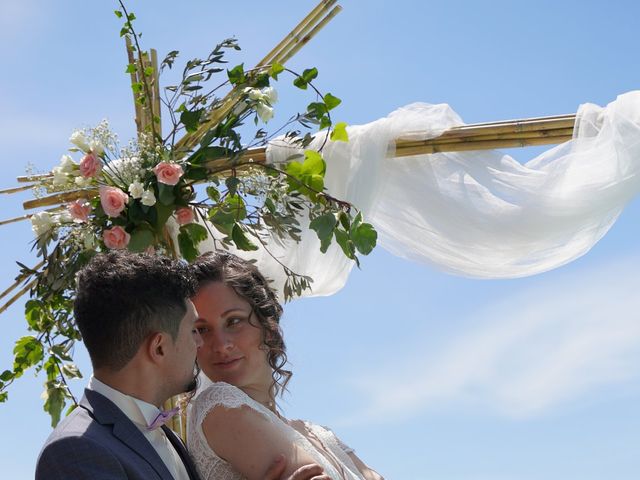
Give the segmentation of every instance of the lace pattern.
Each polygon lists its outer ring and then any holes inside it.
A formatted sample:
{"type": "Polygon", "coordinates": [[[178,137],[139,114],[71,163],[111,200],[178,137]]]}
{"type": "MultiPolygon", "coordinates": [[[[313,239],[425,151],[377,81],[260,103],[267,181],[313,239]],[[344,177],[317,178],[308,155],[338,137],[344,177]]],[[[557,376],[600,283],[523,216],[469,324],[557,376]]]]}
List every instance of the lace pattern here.
{"type": "Polygon", "coordinates": [[[243,476],[211,449],[202,430],[202,423],[209,412],[216,406],[223,406],[227,408],[239,408],[247,406],[262,415],[281,430],[284,435],[313,458],[315,462],[322,466],[326,473],[334,480],[362,480],[363,478],[349,457],[343,445],[330,430],[304,421],[305,428],[319,439],[324,446],[342,463],[341,467],[345,477],[340,474],[334,467],[304,436],[279,418],[267,408],[252,399],[238,388],[222,382],[218,382],[213,384],[197,396],[189,412],[188,425],[188,448],[200,476],[202,480],[244,480],[243,476]]]}

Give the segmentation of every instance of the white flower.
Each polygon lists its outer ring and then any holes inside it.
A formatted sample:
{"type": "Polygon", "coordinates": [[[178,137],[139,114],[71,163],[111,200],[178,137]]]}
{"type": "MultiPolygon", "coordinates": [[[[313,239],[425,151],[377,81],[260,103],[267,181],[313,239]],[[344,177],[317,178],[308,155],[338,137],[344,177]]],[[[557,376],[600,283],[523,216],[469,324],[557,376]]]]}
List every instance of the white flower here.
{"type": "Polygon", "coordinates": [[[93,178],[89,177],[78,176],[76,177],[75,178],[75,183],[78,187],[83,188],[88,187],[91,183],[93,178]]]}
{"type": "Polygon", "coordinates": [[[263,94],[259,89],[247,87],[248,88],[245,88],[244,92],[248,94],[249,99],[253,100],[254,101],[262,101],[263,99],[263,94]]]}
{"type": "Polygon", "coordinates": [[[144,188],[142,183],[137,179],[132,183],[131,183],[128,189],[129,192],[132,198],[136,199],[140,199],[143,196],[144,192],[144,188]]]}
{"type": "Polygon", "coordinates": [[[73,173],[75,169],[76,171],[77,165],[73,160],[71,156],[67,155],[63,155],[60,160],[60,164],[59,167],[60,171],[64,172],[65,173],[73,173]]]}
{"type": "Polygon", "coordinates": [[[142,193],[141,201],[143,205],[147,206],[151,206],[155,205],[156,201],[156,198],[153,191],[149,190],[145,190],[143,194],[142,193]]]}
{"type": "Polygon", "coordinates": [[[73,218],[69,212],[65,211],[53,216],[52,219],[55,224],[72,223],[73,223],[73,218]]]}
{"type": "Polygon", "coordinates": [[[273,108],[272,108],[267,105],[262,103],[258,103],[256,106],[256,111],[261,120],[266,123],[273,117],[273,108]]]}
{"type": "Polygon", "coordinates": [[[54,187],[63,186],[67,184],[68,182],[68,177],[66,173],[59,167],[55,167],[52,171],[53,175],[53,185],[54,187]]]}
{"type": "Polygon", "coordinates": [[[265,100],[271,105],[273,105],[276,101],[277,103],[278,95],[276,90],[274,87],[268,86],[270,87],[265,87],[262,91],[263,96],[263,100],[265,100]]]}
{"type": "Polygon", "coordinates": [[[104,152],[104,147],[101,142],[100,142],[96,140],[91,140],[89,143],[89,148],[92,152],[98,156],[101,156],[104,152]]]}
{"type": "Polygon", "coordinates": [[[75,145],[81,150],[85,152],[89,151],[90,149],[85,136],[82,131],[76,130],[78,131],[74,131],[69,139],[70,142],[75,145]]]}
{"type": "Polygon", "coordinates": [[[47,212],[39,212],[31,216],[32,230],[38,237],[47,232],[55,225],[54,218],[47,212]]]}

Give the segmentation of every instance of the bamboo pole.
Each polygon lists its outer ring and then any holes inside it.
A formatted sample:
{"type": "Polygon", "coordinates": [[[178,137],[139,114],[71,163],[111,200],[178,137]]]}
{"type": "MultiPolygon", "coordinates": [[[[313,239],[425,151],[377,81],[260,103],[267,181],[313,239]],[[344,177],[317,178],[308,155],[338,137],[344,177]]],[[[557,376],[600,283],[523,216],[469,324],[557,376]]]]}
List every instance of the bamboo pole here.
{"type": "Polygon", "coordinates": [[[27,285],[22,289],[15,295],[10,299],[1,307],[0,308],[0,314],[4,312],[23,295],[28,291],[36,284],[37,280],[38,279],[35,279],[27,285]]]}
{"type": "MultiPolygon", "coordinates": [[[[16,288],[18,287],[23,280],[29,276],[28,272],[27,274],[23,274],[17,277],[15,282],[13,284],[0,294],[0,299],[4,298],[4,297],[10,293],[16,288]]],[[[31,269],[31,270],[35,271],[42,267],[44,265],[44,261],[41,261],[41,262],[31,269]]]]}
{"type": "Polygon", "coordinates": [[[417,146],[407,146],[397,145],[393,157],[402,157],[437,153],[444,152],[458,152],[463,151],[486,150],[501,148],[506,148],[559,144],[571,140],[572,136],[568,135],[566,136],[527,138],[520,138],[489,140],[470,142],[460,142],[441,144],[425,144],[417,146]]]}
{"type": "Polygon", "coordinates": [[[40,174],[28,176],[21,176],[17,177],[17,181],[20,183],[33,182],[38,182],[44,179],[45,179],[53,177],[53,173],[47,173],[45,174],[40,174]]]}
{"type": "Polygon", "coordinates": [[[573,128],[561,128],[555,129],[519,132],[497,133],[486,133],[481,135],[465,136],[460,137],[448,135],[444,135],[433,138],[421,140],[411,140],[400,138],[395,141],[396,146],[400,145],[404,147],[426,145],[435,145],[457,143],[488,141],[502,139],[519,139],[557,137],[573,136],[573,128]]]}
{"type": "MultiPolygon", "coordinates": [[[[283,45],[280,50],[274,49],[262,60],[257,64],[256,68],[264,67],[268,64],[263,62],[266,58],[270,63],[277,62],[282,64],[302,47],[296,48],[296,44],[301,41],[295,32],[311,30],[303,39],[305,44],[320,30],[317,23],[327,5],[335,3],[323,0],[305,19],[301,22],[279,43],[283,45]]],[[[212,112],[209,117],[195,132],[185,134],[177,143],[175,148],[179,150],[183,149],[188,150],[192,148],[207,131],[216,125],[230,113],[241,98],[242,94],[235,86],[222,100],[221,105],[212,112]]],[[[332,19],[340,10],[339,9],[334,13],[328,12],[332,19]]],[[[328,20],[323,19],[319,21],[324,26],[328,20]]]]}
{"type": "Polygon", "coordinates": [[[65,192],[60,192],[49,196],[31,200],[23,203],[23,207],[25,210],[64,203],[70,202],[82,198],[90,198],[94,196],[98,193],[97,189],[85,189],[81,190],[77,190],[65,192]]]}
{"type": "MultiPolygon", "coordinates": [[[[126,47],[129,64],[136,65],[136,70],[130,73],[131,85],[138,82],[137,70],[138,72],[137,62],[134,55],[132,42],[129,36],[125,36],[126,47]]],[[[132,90],[133,99],[134,101],[135,117],[136,129],[139,136],[143,131],[143,118],[142,120],[143,114],[142,107],[137,100],[137,96],[136,92],[132,90]]]]}
{"type": "Polygon", "coordinates": [[[284,64],[315,36],[322,28],[342,10],[342,6],[337,5],[306,35],[298,42],[292,47],[290,51],[285,54],[281,59],[279,63],[284,64]]]}
{"type": "Polygon", "coordinates": [[[307,26],[308,25],[315,22],[322,13],[328,11],[338,0],[323,0],[296,25],[293,30],[280,41],[258,64],[259,66],[273,63],[274,59],[283,57],[282,51],[288,49],[292,41],[297,41],[298,36],[306,34],[307,26]]]}
{"type": "Polygon", "coordinates": [[[150,65],[153,69],[152,95],[153,97],[151,105],[152,105],[152,117],[151,121],[155,123],[156,127],[156,132],[160,138],[162,135],[161,108],[159,74],[157,50],[151,48],[150,53],[150,65]]]}
{"type": "Polygon", "coordinates": [[[28,190],[34,187],[34,185],[25,185],[27,186],[14,187],[6,189],[0,190],[0,194],[10,194],[28,190]]]}

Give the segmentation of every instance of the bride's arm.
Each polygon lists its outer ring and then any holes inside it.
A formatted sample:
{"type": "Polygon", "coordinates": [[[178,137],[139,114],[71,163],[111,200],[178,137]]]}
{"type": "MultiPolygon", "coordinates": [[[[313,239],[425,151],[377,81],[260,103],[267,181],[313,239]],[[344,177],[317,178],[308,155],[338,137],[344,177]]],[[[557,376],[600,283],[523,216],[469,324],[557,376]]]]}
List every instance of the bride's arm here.
{"type": "Polygon", "coordinates": [[[348,455],[354,463],[360,472],[366,480],[384,480],[384,478],[376,472],[370,468],[361,460],[357,457],[352,450],[348,455]]]}
{"type": "Polygon", "coordinates": [[[209,445],[216,453],[220,457],[249,480],[262,480],[264,473],[278,455],[284,455],[287,463],[283,478],[286,478],[299,468],[317,462],[290,440],[281,426],[272,422],[258,412],[246,406],[238,408],[229,408],[219,405],[210,410],[202,424],[203,432],[209,445]]]}

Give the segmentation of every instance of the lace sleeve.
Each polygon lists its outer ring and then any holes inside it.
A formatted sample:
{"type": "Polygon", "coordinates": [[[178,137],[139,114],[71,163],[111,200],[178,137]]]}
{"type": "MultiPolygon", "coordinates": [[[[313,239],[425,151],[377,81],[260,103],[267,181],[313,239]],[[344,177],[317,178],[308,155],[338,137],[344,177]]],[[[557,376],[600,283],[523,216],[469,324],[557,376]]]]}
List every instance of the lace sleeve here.
{"type": "Polygon", "coordinates": [[[246,406],[261,414],[266,418],[273,422],[269,411],[253,400],[238,388],[223,382],[218,382],[211,385],[197,396],[188,413],[188,444],[189,452],[196,466],[200,477],[204,480],[240,480],[244,478],[231,465],[217,455],[208,444],[202,429],[202,423],[210,411],[217,406],[222,406],[226,408],[239,408],[246,406]]]}

